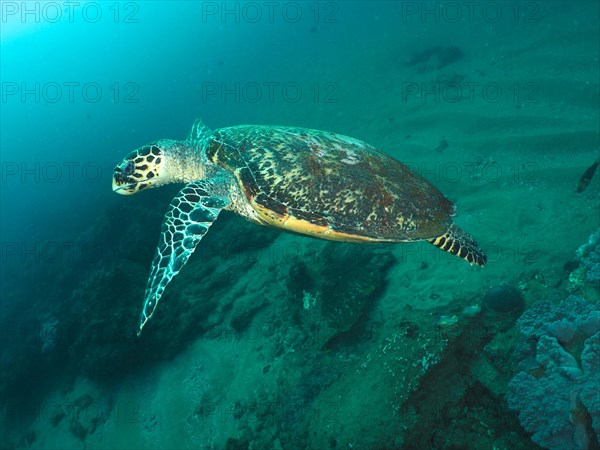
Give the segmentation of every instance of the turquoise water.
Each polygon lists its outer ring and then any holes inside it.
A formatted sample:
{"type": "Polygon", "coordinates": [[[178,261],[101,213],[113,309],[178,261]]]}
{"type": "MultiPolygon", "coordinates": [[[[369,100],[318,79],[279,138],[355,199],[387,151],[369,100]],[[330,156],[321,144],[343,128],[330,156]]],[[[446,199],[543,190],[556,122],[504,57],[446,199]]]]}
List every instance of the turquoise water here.
{"type": "Polygon", "coordinates": [[[598,377],[592,362],[598,355],[599,175],[589,171],[586,190],[575,193],[580,178],[599,156],[599,4],[593,1],[469,2],[6,2],[1,2],[0,101],[1,213],[1,448],[209,449],[266,448],[598,448],[600,415],[598,395],[589,387],[598,377]],[[242,124],[277,125],[325,130],[359,139],[399,160],[437,187],[457,207],[456,224],[473,236],[487,255],[487,267],[477,268],[422,241],[398,244],[365,244],[330,242],[257,226],[227,211],[220,215],[188,262],[167,289],[155,314],[139,338],[136,334],[147,279],[166,209],[183,184],[174,184],[132,196],[117,196],[111,189],[113,170],[130,151],[159,139],[185,139],[197,117],[213,130],[242,124]]]}

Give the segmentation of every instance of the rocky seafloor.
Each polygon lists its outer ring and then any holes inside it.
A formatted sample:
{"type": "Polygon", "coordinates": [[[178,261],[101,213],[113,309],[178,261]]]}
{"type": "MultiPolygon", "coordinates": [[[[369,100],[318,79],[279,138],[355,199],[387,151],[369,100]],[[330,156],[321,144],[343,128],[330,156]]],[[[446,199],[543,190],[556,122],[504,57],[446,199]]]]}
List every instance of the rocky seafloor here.
{"type": "MultiPolygon", "coordinates": [[[[394,273],[406,269],[394,246],[341,244],[301,238],[257,227],[227,214],[214,225],[196,254],[166,292],[157,313],[139,338],[134,335],[147,271],[161,215],[148,199],[137,202],[128,213],[140,219],[123,226],[120,206],[109,208],[87,232],[111,247],[104,258],[82,274],[81,268],[54,267],[60,301],[34,303],[26,316],[15,318],[2,350],[3,448],[225,448],[229,449],[300,448],[522,448],[598,448],[599,400],[593,385],[599,376],[598,231],[574,254],[550,284],[539,272],[527,272],[486,289],[474,288],[437,305],[439,294],[432,293],[421,306],[407,300],[391,313],[385,307],[394,273]]],[[[422,261],[416,269],[425,275],[432,266],[422,261]]],[[[408,285],[401,295],[417,298],[408,285]]],[[[169,199],[169,190],[158,198],[169,199]]]]}

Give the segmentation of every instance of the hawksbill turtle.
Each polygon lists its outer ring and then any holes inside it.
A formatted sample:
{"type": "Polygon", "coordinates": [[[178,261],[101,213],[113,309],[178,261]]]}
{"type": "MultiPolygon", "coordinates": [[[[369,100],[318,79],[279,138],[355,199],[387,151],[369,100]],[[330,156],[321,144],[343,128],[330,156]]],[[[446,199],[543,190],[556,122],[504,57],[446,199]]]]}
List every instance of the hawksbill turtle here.
{"type": "Polygon", "coordinates": [[[153,260],[139,322],[138,335],[153,314],[166,286],[181,269],[222,210],[230,210],[257,224],[323,239],[360,243],[377,242],[400,242],[424,240],[475,265],[485,266],[486,256],[472,237],[452,223],[455,207],[437,188],[396,160],[362,141],[335,133],[294,127],[245,125],[222,128],[213,131],[197,120],[186,140],[160,140],[132,151],[114,169],[112,187],[116,193],[127,195],[171,183],[186,183],[172,201],[165,215],[155,256],[153,260]]]}

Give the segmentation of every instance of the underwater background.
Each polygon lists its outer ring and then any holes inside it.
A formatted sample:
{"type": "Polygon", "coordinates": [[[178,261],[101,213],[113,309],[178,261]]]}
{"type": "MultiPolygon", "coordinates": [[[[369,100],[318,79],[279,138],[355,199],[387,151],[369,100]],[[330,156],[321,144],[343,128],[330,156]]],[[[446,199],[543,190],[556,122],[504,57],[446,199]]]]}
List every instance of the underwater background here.
{"type": "Polygon", "coordinates": [[[600,437],[600,210],[600,174],[576,192],[580,177],[599,157],[599,108],[600,3],[591,1],[394,2],[390,1],[258,2],[132,1],[118,2],[0,2],[1,154],[0,448],[4,449],[434,449],[598,449],[600,437]],[[321,241],[259,227],[229,213],[222,213],[186,266],[168,287],[153,319],[138,338],[136,332],[145,286],[165,210],[181,186],[174,185],[124,198],[111,192],[112,169],[132,150],[159,138],[185,139],[195,119],[200,118],[212,129],[242,124],[270,124],[322,129],[361,139],[401,161],[434,184],[458,206],[455,222],[474,236],[489,256],[485,269],[472,266],[423,242],[400,244],[356,244],[321,241]]]}

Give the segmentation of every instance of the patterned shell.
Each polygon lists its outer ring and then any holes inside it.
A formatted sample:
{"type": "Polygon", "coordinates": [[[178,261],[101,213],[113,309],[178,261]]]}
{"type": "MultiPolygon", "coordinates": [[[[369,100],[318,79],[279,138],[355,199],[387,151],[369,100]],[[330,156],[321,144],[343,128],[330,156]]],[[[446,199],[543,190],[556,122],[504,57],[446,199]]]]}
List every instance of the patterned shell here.
{"type": "Polygon", "coordinates": [[[393,241],[407,241],[434,238],[446,232],[451,226],[454,207],[434,186],[401,163],[359,140],[333,133],[300,128],[244,125],[216,130],[207,150],[208,157],[215,163],[233,173],[251,205],[268,213],[273,220],[284,222],[290,218],[296,223],[302,222],[345,235],[358,240],[393,241]]]}

